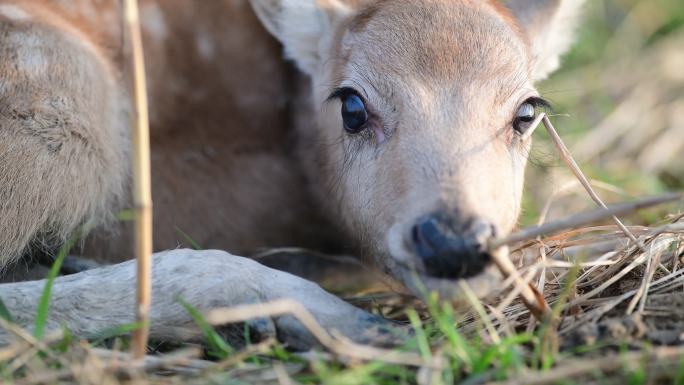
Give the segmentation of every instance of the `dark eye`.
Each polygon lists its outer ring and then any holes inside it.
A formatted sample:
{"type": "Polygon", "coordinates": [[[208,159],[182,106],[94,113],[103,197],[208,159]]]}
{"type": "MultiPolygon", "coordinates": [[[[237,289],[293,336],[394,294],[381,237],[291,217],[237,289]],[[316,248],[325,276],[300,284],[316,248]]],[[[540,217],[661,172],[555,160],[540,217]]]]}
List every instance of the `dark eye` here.
{"type": "Polygon", "coordinates": [[[518,107],[513,122],[513,128],[524,138],[530,135],[534,129],[533,124],[536,126],[535,121],[539,121],[539,109],[548,110],[553,110],[551,104],[546,100],[540,97],[530,97],[518,107]]]}
{"type": "Polygon", "coordinates": [[[513,124],[513,128],[521,134],[525,134],[531,127],[532,122],[536,119],[536,107],[534,103],[530,101],[527,101],[518,108],[513,124]]]}
{"type": "Polygon", "coordinates": [[[342,106],[341,112],[345,130],[351,134],[355,134],[364,130],[368,119],[368,113],[365,105],[361,97],[352,91],[341,95],[342,106]]]}

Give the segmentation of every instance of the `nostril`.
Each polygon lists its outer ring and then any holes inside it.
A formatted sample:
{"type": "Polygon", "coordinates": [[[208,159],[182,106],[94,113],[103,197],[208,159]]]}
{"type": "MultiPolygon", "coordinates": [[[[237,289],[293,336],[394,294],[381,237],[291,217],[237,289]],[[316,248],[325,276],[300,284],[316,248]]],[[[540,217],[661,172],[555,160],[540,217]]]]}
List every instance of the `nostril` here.
{"type": "Polygon", "coordinates": [[[439,228],[438,222],[432,217],[428,217],[421,220],[412,227],[412,238],[415,249],[418,255],[423,258],[429,258],[437,253],[441,243],[443,243],[444,237],[439,228]]]}
{"type": "Polygon", "coordinates": [[[485,253],[485,246],[496,230],[490,223],[483,220],[471,220],[465,228],[458,232],[451,226],[452,222],[438,214],[422,218],[411,228],[410,241],[416,254],[421,260],[426,274],[433,277],[454,279],[473,276],[479,274],[491,260],[490,256],[485,253]]]}

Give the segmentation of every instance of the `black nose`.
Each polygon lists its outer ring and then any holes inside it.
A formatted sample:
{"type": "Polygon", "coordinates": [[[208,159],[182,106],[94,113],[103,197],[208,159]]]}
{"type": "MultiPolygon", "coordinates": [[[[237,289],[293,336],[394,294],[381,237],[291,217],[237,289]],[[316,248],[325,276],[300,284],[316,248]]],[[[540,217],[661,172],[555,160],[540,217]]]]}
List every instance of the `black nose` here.
{"type": "Polygon", "coordinates": [[[426,273],[432,277],[453,279],[470,277],[478,274],[484,270],[491,258],[485,251],[485,247],[487,240],[495,235],[494,227],[486,221],[475,219],[465,221],[465,225],[458,226],[454,225],[455,221],[442,214],[437,214],[421,218],[412,228],[411,240],[416,254],[421,258],[426,273]]]}

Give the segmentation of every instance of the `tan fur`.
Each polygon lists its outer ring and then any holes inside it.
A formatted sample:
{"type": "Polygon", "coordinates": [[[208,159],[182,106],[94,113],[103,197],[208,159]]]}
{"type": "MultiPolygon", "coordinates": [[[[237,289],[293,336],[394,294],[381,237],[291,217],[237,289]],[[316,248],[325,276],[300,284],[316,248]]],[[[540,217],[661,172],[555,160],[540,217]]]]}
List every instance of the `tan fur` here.
{"type": "MultiPolygon", "coordinates": [[[[298,245],[318,247],[330,239],[306,193],[306,181],[291,154],[294,138],[288,128],[290,69],[282,63],[280,49],[255,18],[248,4],[236,1],[149,1],[141,1],[151,98],[154,200],[155,208],[155,249],[164,250],[188,242],[183,232],[203,247],[215,247],[246,253],[263,247],[298,245]],[[311,227],[294,225],[307,222],[311,227]]],[[[108,222],[107,229],[118,231],[97,231],[88,241],[84,254],[112,262],[131,258],[128,225],[106,220],[128,205],[118,199],[127,192],[128,81],[123,66],[118,1],[1,1],[26,13],[29,18],[20,22],[0,16],[1,27],[11,35],[0,39],[4,52],[0,61],[3,105],[0,157],[3,161],[1,177],[0,256],[3,265],[34,248],[51,252],[83,224],[108,222]],[[41,75],[10,58],[38,54],[38,44],[47,47],[43,54],[49,70],[41,75]],[[69,102],[70,110],[61,105],[50,106],[51,100],[69,102]],[[122,110],[115,118],[110,110],[122,110]],[[17,67],[25,75],[14,75],[17,67]]]]}
{"type": "Polygon", "coordinates": [[[33,8],[3,3],[0,9],[0,75],[0,213],[0,260],[5,263],[35,248],[62,241],[83,223],[107,221],[114,206],[123,195],[127,172],[128,144],[126,123],[127,119],[125,98],[109,62],[88,37],[47,8],[33,13],[33,8]]]}
{"type": "MultiPolygon", "coordinates": [[[[409,259],[398,240],[418,216],[440,209],[463,221],[475,216],[490,220],[502,234],[511,230],[518,217],[528,142],[516,142],[509,123],[521,102],[536,93],[532,81],[544,75],[536,64],[544,46],[529,31],[546,31],[541,17],[530,18],[535,26],[522,24],[518,5],[551,13],[564,7],[543,6],[555,0],[539,1],[535,9],[525,0],[508,1],[511,12],[494,1],[400,0],[364,1],[314,0],[252,0],[261,21],[283,44],[286,53],[310,79],[305,79],[282,61],[281,47],[269,35],[244,0],[143,0],[141,4],[151,101],[155,237],[155,249],[169,249],[184,241],[184,232],[202,246],[246,254],[261,247],[288,246],[320,247],[346,239],[336,229],[341,227],[387,271],[404,280],[398,264],[409,259]],[[350,85],[362,91],[383,124],[376,133],[351,137],[343,133],[338,101],[326,101],[331,90],[350,85]],[[387,141],[376,141],[381,130],[387,141]]],[[[1,118],[0,169],[0,265],[17,258],[38,240],[55,247],[83,223],[101,222],[123,205],[117,204],[127,189],[127,131],[129,98],[117,0],[6,0],[0,2],[0,78],[1,118]],[[2,6],[17,7],[21,13],[4,12],[2,6]]],[[[91,236],[86,253],[113,261],[129,258],[127,229],[116,234],[91,236]]],[[[566,47],[546,56],[555,61],[566,47]]]]}
{"type": "MultiPolygon", "coordinates": [[[[497,2],[476,1],[396,0],[371,2],[352,11],[345,9],[336,15],[329,15],[335,1],[318,1],[318,16],[310,15],[308,19],[325,18],[327,22],[310,24],[308,34],[299,19],[288,19],[288,7],[291,14],[307,12],[302,2],[283,0],[279,5],[283,10],[276,20],[264,20],[284,43],[291,57],[301,56],[300,66],[311,75],[314,107],[318,127],[302,131],[307,150],[315,147],[315,143],[335,144],[304,153],[309,174],[317,177],[315,186],[324,186],[322,199],[334,217],[339,218],[384,270],[408,284],[405,266],[414,266],[415,257],[403,244],[416,218],[437,211],[448,213],[464,229],[473,217],[492,222],[499,234],[506,234],[514,227],[519,213],[529,141],[516,140],[511,125],[516,109],[526,98],[538,95],[532,82],[546,74],[538,73],[538,41],[548,36],[532,34],[545,28],[541,17],[534,17],[535,23],[518,23],[512,14],[553,13],[559,2],[539,1],[535,9],[526,1],[509,1],[512,12],[497,2]],[[335,87],[353,87],[364,97],[380,124],[376,127],[387,139],[379,144],[379,133],[353,136],[343,134],[338,101],[322,102],[335,87]],[[294,32],[319,49],[313,52],[288,43],[294,32]],[[289,33],[290,23],[295,30],[289,33]]],[[[554,61],[567,46],[548,54],[554,61]]]]}

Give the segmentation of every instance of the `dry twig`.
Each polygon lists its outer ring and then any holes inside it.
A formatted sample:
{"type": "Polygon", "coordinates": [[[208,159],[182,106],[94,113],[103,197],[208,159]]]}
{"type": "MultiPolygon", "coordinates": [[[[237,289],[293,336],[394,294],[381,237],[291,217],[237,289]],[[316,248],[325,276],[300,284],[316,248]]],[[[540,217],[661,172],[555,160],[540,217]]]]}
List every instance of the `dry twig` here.
{"type": "Polygon", "coordinates": [[[574,215],[564,219],[525,229],[503,238],[491,240],[489,244],[489,251],[505,245],[512,245],[524,241],[530,240],[542,235],[552,235],[564,230],[577,227],[602,220],[609,217],[631,213],[638,210],[659,205],[676,201],[682,199],[682,193],[669,193],[667,194],[639,199],[632,202],[617,204],[594,210],[574,215]]]}
{"type": "Polygon", "coordinates": [[[134,187],[133,194],[135,213],[135,254],[138,262],[137,277],[138,286],[137,295],[137,319],[140,326],[134,333],[133,346],[133,358],[140,359],[145,355],[149,331],[149,311],[151,300],[151,266],[152,244],[152,207],[149,133],[149,121],[144,58],[138,4],[138,0],[124,0],[125,27],[130,41],[133,76],[133,94],[134,98],[136,123],[133,127],[133,154],[134,168],[133,173],[134,187]]]}
{"type": "Polygon", "coordinates": [[[521,277],[517,269],[510,260],[507,247],[498,247],[490,252],[492,259],[499,269],[504,277],[512,277],[514,281],[515,290],[519,291],[522,301],[538,321],[545,321],[550,319],[551,311],[544,298],[535,287],[521,277]]]}
{"type": "MultiPolygon", "coordinates": [[[[561,157],[585,189],[595,203],[606,210],[608,208],[592,187],[590,182],[583,173],[565,144],[560,137],[547,116],[542,112],[542,120],[549,134],[560,153],[561,157]]],[[[611,217],[616,224],[633,243],[637,244],[642,250],[646,250],[644,246],[627,228],[615,214],[611,217]]]]}
{"type": "Polygon", "coordinates": [[[299,303],[289,299],[281,299],[266,303],[239,306],[228,308],[214,309],[207,314],[206,319],[210,324],[217,325],[242,322],[252,319],[264,317],[274,317],[286,315],[290,315],[296,318],[312,335],[320,344],[331,352],[339,356],[347,357],[364,360],[376,360],[389,363],[413,366],[426,366],[435,367],[435,362],[426,362],[419,354],[379,348],[355,343],[345,338],[327,332],[306,308],[299,303]]]}

